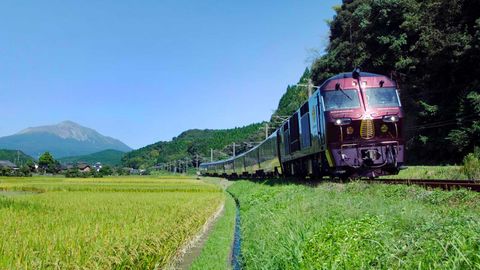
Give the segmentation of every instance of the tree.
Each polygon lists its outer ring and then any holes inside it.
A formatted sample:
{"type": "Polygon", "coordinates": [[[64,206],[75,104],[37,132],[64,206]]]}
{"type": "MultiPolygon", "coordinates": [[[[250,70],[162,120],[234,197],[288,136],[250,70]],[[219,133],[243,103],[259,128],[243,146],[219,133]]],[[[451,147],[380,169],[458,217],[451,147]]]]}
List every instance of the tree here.
{"type": "Polygon", "coordinates": [[[25,177],[33,175],[31,173],[31,168],[27,165],[23,165],[19,170],[20,177],[21,176],[25,176],[25,177]]]}
{"type": "Polygon", "coordinates": [[[103,166],[99,171],[99,174],[103,176],[113,175],[113,171],[111,167],[107,165],[103,166]]]}
{"type": "Polygon", "coordinates": [[[55,173],[57,168],[58,163],[49,152],[46,152],[40,156],[39,161],[39,167],[43,170],[44,174],[45,172],[50,173],[55,173]]]}

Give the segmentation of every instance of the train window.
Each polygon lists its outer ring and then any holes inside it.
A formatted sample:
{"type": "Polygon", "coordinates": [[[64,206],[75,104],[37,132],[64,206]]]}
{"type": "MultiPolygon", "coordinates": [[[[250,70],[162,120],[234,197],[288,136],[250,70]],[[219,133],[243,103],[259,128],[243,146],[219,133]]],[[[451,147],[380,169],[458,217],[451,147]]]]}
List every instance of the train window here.
{"type": "Polygon", "coordinates": [[[305,104],[301,106],[300,111],[300,115],[302,116],[309,112],[309,107],[308,102],[306,103],[305,104]]]}
{"type": "Polygon", "coordinates": [[[346,109],[352,109],[360,107],[360,103],[357,90],[338,90],[334,91],[327,91],[323,92],[325,107],[326,111],[346,109]]]}
{"type": "Polygon", "coordinates": [[[290,151],[293,152],[300,150],[300,138],[298,113],[296,113],[290,118],[289,122],[290,132],[290,151]]]}
{"type": "Polygon", "coordinates": [[[365,91],[368,104],[369,107],[399,107],[400,105],[396,89],[392,88],[370,88],[365,91]]]}
{"type": "Polygon", "coordinates": [[[302,149],[307,148],[311,146],[311,140],[310,127],[310,123],[309,114],[305,114],[301,119],[301,145],[302,149]]]}
{"type": "Polygon", "coordinates": [[[284,133],[283,138],[284,136],[284,150],[286,154],[290,154],[290,138],[288,130],[287,129],[284,133]]]}

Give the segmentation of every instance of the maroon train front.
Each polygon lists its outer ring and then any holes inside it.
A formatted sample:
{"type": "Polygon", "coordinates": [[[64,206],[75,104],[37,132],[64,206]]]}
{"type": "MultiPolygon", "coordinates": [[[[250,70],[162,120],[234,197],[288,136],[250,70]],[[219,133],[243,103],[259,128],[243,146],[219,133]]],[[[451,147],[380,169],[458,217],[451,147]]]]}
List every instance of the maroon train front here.
{"type": "Polygon", "coordinates": [[[241,177],[287,176],[312,177],[333,176],[344,178],[373,177],[390,174],[397,174],[404,161],[404,142],[402,134],[403,113],[396,83],[386,76],[356,70],[351,73],[342,73],[328,79],[320,86],[298,110],[261,144],[246,152],[226,160],[200,164],[202,174],[234,178],[241,177]]]}

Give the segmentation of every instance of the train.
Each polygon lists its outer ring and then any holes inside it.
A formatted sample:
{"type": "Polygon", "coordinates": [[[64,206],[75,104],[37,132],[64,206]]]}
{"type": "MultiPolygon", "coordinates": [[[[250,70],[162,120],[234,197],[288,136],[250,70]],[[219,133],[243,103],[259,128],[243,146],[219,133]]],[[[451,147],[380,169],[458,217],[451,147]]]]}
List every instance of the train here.
{"type": "Polygon", "coordinates": [[[318,178],[329,177],[345,179],[352,178],[375,178],[379,176],[397,174],[404,164],[405,152],[403,129],[404,115],[396,82],[387,76],[365,72],[356,69],[352,72],[340,73],[328,79],[318,86],[305,103],[265,140],[250,150],[229,159],[199,164],[199,172],[204,176],[220,176],[228,178],[269,177],[285,177],[318,178]]]}

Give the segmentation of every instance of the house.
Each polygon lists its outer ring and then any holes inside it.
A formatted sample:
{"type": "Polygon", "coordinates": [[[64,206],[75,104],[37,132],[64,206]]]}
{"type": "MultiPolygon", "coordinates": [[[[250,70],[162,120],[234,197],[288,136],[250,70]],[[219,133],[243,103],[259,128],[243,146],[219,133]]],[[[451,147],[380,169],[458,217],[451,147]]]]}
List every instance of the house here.
{"type": "Polygon", "coordinates": [[[0,160],[0,168],[7,168],[14,169],[19,168],[15,164],[7,160],[0,160]]]}
{"type": "Polygon", "coordinates": [[[102,163],[100,162],[96,162],[94,166],[95,169],[98,173],[102,167],[102,163]]]}
{"type": "Polygon", "coordinates": [[[81,163],[77,165],[77,169],[78,168],[80,172],[85,173],[87,173],[91,171],[91,166],[87,164],[81,163]]]}

